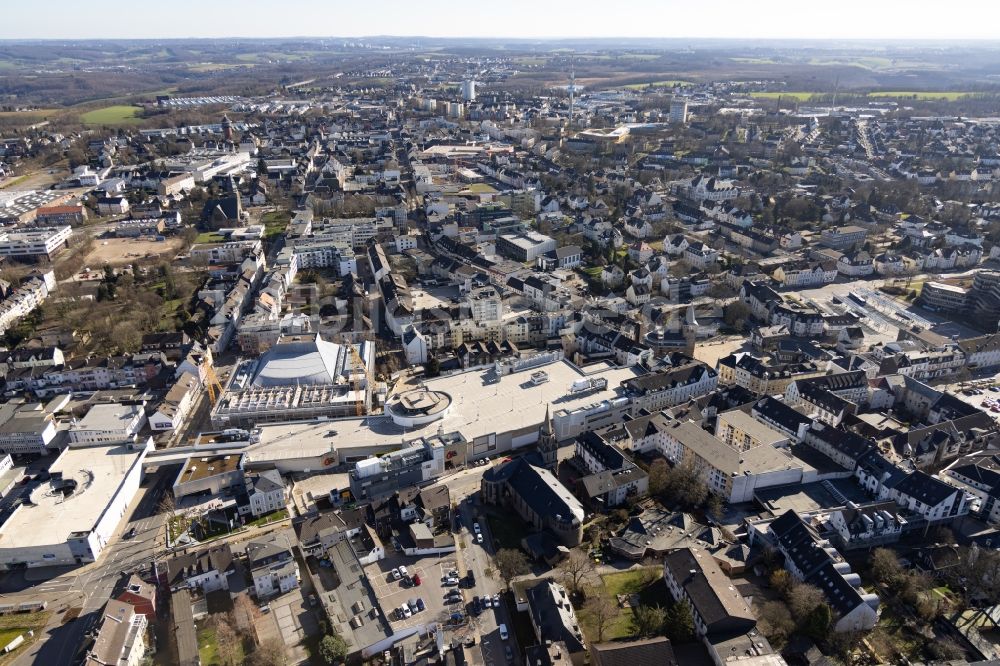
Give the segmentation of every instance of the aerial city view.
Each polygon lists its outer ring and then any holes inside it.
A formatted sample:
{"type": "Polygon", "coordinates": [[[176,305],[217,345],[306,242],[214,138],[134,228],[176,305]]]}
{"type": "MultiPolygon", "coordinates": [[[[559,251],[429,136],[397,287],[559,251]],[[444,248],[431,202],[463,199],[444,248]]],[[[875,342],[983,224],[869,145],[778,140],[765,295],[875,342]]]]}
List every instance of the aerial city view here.
{"type": "Polygon", "coordinates": [[[1000,2],[844,2],[818,7],[785,0],[708,3],[642,0],[618,7],[586,0],[488,5],[455,1],[342,3],[305,0],[149,4],[49,1],[0,7],[0,666],[436,666],[803,666],[1000,664],[1000,2]]]}

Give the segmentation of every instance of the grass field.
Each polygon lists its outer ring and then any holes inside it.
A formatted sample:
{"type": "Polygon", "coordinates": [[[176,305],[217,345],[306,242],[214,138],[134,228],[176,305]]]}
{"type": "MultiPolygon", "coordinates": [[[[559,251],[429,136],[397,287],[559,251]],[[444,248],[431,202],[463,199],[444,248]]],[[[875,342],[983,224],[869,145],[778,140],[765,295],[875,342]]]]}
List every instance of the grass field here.
{"type": "Polygon", "coordinates": [[[224,242],[225,237],[217,232],[211,231],[198,233],[198,235],[193,242],[201,244],[224,242]]]}
{"type": "MultiPolygon", "coordinates": [[[[654,566],[601,576],[605,591],[612,599],[618,595],[627,595],[638,594],[642,603],[655,604],[658,600],[650,598],[658,595],[648,593],[654,591],[658,593],[657,584],[661,581],[662,571],[654,566]]],[[[633,612],[631,608],[622,608],[620,613],[605,629],[603,640],[611,640],[631,636],[633,612]]],[[[577,612],[588,638],[597,641],[597,634],[593,619],[585,608],[577,612]]],[[[667,605],[665,599],[659,605],[667,605]]]]}
{"type": "Polygon", "coordinates": [[[0,120],[13,120],[22,122],[28,124],[41,121],[57,113],[59,109],[48,109],[36,109],[24,111],[8,111],[0,112],[0,120]]]}
{"type": "Polygon", "coordinates": [[[285,232],[289,221],[291,220],[291,215],[289,211],[281,210],[266,212],[261,218],[261,223],[265,225],[265,239],[271,239],[285,232]]]}
{"type": "Polygon", "coordinates": [[[83,113],[80,117],[81,122],[88,125],[103,125],[130,124],[139,122],[138,114],[142,109],[141,107],[129,105],[114,105],[83,113]]]}
{"type": "Polygon", "coordinates": [[[25,634],[25,641],[16,649],[5,655],[0,655],[0,666],[11,663],[25,651],[26,647],[38,639],[43,632],[41,630],[47,623],[51,614],[48,610],[34,613],[16,614],[0,617],[0,649],[20,634],[25,634]],[[35,637],[29,637],[26,633],[29,629],[35,632],[35,637]]]}
{"type": "Polygon", "coordinates": [[[466,189],[466,191],[475,194],[493,194],[497,192],[493,187],[485,183],[471,183],[466,189]]]}
{"type": "Polygon", "coordinates": [[[0,629],[0,648],[4,647],[19,636],[23,634],[27,629],[18,627],[16,628],[0,629]]]}

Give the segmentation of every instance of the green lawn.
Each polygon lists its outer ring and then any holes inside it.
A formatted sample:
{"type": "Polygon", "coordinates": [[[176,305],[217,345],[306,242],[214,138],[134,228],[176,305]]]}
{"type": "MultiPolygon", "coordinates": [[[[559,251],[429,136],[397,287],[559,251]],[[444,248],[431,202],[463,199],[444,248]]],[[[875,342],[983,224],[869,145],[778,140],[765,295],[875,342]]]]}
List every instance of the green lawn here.
{"type": "Polygon", "coordinates": [[[261,222],[265,227],[265,238],[270,239],[285,232],[288,224],[291,219],[290,211],[278,210],[265,213],[261,218],[261,222]]]}
{"type": "Polygon", "coordinates": [[[206,625],[199,628],[197,632],[197,636],[199,651],[200,663],[209,666],[217,663],[218,655],[218,648],[215,630],[206,625]]]}
{"type": "Polygon", "coordinates": [[[100,125],[131,124],[139,122],[141,119],[137,117],[142,108],[137,106],[127,105],[114,105],[82,113],[80,117],[81,122],[88,125],[100,125]]]}
{"type": "MultiPolygon", "coordinates": [[[[617,573],[601,575],[606,593],[615,600],[618,595],[639,594],[641,603],[665,606],[669,603],[669,597],[662,581],[662,570],[657,567],[646,567],[617,573]]],[[[631,637],[633,612],[631,608],[621,608],[619,614],[605,629],[603,641],[631,637]]],[[[594,621],[585,607],[577,611],[581,623],[588,638],[597,641],[597,633],[594,621]]]]}
{"type": "Polygon", "coordinates": [[[17,648],[8,654],[0,656],[0,664],[8,664],[19,657],[30,644],[39,639],[42,634],[42,630],[50,618],[51,612],[47,611],[0,616],[0,649],[19,635],[25,634],[23,643],[17,648]],[[34,637],[30,637],[25,633],[29,630],[34,630],[34,637]]]}
{"type": "Polygon", "coordinates": [[[213,243],[224,242],[224,237],[217,232],[212,231],[200,232],[193,242],[198,243],[213,243]]]}
{"type": "Polygon", "coordinates": [[[13,640],[27,631],[28,629],[20,627],[5,629],[0,630],[0,650],[7,645],[13,640]]]}
{"type": "Polygon", "coordinates": [[[288,518],[288,511],[283,509],[260,517],[246,524],[249,526],[259,527],[288,518]]]}

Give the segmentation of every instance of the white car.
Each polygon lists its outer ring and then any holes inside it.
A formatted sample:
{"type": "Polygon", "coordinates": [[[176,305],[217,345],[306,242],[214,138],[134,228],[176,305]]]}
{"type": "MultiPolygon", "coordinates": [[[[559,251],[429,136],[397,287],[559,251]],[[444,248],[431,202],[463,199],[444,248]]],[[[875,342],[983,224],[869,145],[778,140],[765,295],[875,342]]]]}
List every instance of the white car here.
{"type": "Polygon", "coordinates": [[[408,606],[409,605],[404,604],[400,608],[401,615],[405,618],[409,618],[412,616],[412,612],[408,606]]]}
{"type": "Polygon", "coordinates": [[[508,640],[509,636],[506,625],[501,623],[498,628],[500,637],[504,641],[508,640]]]}
{"type": "Polygon", "coordinates": [[[456,577],[447,577],[443,583],[447,586],[455,586],[459,584],[459,579],[456,577]]]}
{"type": "Polygon", "coordinates": [[[492,602],[490,597],[485,595],[482,599],[482,604],[484,608],[489,608],[492,606],[492,602]]]}
{"type": "Polygon", "coordinates": [[[399,568],[393,568],[391,572],[392,576],[394,580],[398,580],[401,578],[402,574],[399,568]]]}
{"type": "Polygon", "coordinates": [[[399,573],[401,577],[407,577],[409,576],[407,568],[404,566],[400,566],[398,569],[399,573]]]}
{"type": "Polygon", "coordinates": [[[482,534],[477,532],[476,537],[476,542],[480,544],[482,544],[484,540],[482,534]]]}
{"type": "Polygon", "coordinates": [[[478,522],[475,522],[473,526],[475,534],[480,534],[481,530],[480,526],[478,522]]]}

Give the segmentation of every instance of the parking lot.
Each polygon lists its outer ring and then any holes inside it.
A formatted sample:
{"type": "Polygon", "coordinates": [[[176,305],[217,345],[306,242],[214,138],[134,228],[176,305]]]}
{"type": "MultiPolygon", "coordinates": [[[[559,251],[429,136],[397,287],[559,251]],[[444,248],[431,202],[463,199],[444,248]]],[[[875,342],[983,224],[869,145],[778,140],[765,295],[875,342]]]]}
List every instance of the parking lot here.
{"type": "Polygon", "coordinates": [[[306,589],[297,588],[282,595],[270,599],[267,604],[268,611],[256,613],[254,620],[256,631],[261,641],[276,637],[284,642],[291,663],[300,663],[308,657],[302,644],[304,637],[317,634],[319,630],[317,610],[308,604],[306,589]]]}
{"type": "Polygon", "coordinates": [[[455,570],[457,563],[453,553],[437,556],[410,557],[393,552],[381,560],[366,567],[366,572],[383,609],[395,630],[435,622],[446,622],[455,611],[465,613],[465,591],[455,585],[446,585],[442,582],[448,573],[455,570]],[[409,618],[397,616],[395,610],[415,599],[422,599],[425,609],[412,614],[409,618]],[[409,577],[420,576],[420,585],[409,585],[406,579],[393,577],[393,569],[405,566],[409,577]],[[446,593],[457,589],[461,595],[462,603],[446,603],[446,593]]]}

